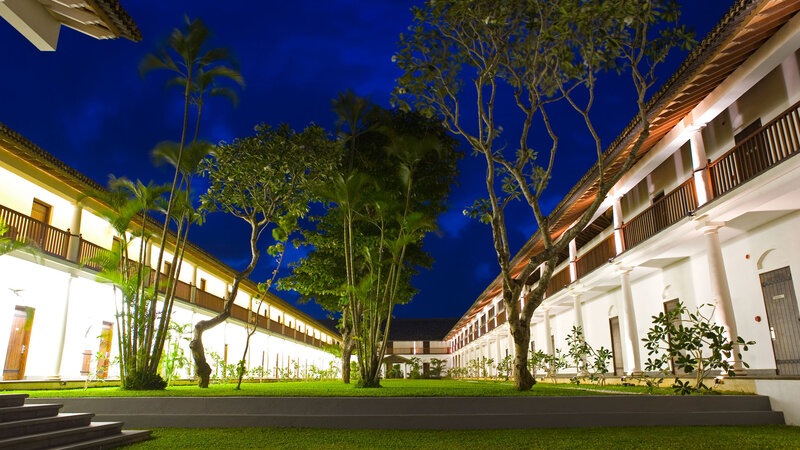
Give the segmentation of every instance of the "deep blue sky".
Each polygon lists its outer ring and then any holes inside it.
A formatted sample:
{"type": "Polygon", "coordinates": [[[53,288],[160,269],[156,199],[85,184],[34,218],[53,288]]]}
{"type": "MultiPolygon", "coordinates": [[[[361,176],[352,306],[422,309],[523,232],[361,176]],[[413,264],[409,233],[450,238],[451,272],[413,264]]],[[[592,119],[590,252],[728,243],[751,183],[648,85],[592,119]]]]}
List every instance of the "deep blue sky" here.
{"type": "MultiPolygon", "coordinates": [[[[202,18],[214,33],[213,45],[230,47],[238,58],[247,85],[237,109],[223,101],[211,100],[205,108],[201,136],[213,142],[250,134],[257,123],[288,123],[299,130],[312,121],[333,130],[334,118],[329,101],[348,87],[386,107],[399,72],[391,61],[398,35],[412,23],[409,0],[317,0],[246,2],[190,1],[120,0],[143,32],[144,41],[98,41],[63,27],[57,53],[40,53],[5,22],[0,22],[0,121],[103,185],[110,174],[163,182],[172,178],[166,169],[154,169],[147,154],[159,141],[179,139],[182,111],[180,93],[163,89],[163,74],[141,79],[136,71],[140,61],[183,22],[183,14],[202,18]]],[[[426,239],[425,247],[436,259],[433,269],[414,278],[414,284],[420,291],[411,304],[396,308],[397,317],[460,317],[498,272],[489,227],[462,217],[462,210],[484,194],[484,161],[468,153],[460,165],[461,177],[451,196],[451,209],[439,220],[440,232],[426,239]]],[[[592,164],[592,146],[586,136],[570,131],[578,117],[564,113],[557,116],[559,128],[565,132],[554,178],[546,196],[547,208],[552,208],[592,164]]],[[[249,258],[247,226],[221,214],[213,214],[203,227],[193,229],[191,239],[230,265],[241,268],[249,258]]],[[[635,114],[627,78],[605,77],[599,87],[594,116],[606,147],[635,114]]],[[[733,0],[685,0],[683,22],[693,27],[701,40],[730,6],[733,0]]],[[[507,214],[512,249],[517,250],[536,229],[528,208],[518,203],[507,214]]],[[[516,110],[501,103],[498,118],[510,130],[518,118],[516,110]]],[[[675,53],[661,71],[661,80],[667,79],[686,54],[675,53]]],[[[263,260],[252,279],[264,280],[270,272],[269,261],[263,260]]],[[[316,318],[325,315],[315,304],[298,306],[316,318]]],[[[282,291],[281,296],[291,301],[295,297],[282,291]]],[[[292,252],[287,259],[297,259],[299,252],[292,252]]]]}

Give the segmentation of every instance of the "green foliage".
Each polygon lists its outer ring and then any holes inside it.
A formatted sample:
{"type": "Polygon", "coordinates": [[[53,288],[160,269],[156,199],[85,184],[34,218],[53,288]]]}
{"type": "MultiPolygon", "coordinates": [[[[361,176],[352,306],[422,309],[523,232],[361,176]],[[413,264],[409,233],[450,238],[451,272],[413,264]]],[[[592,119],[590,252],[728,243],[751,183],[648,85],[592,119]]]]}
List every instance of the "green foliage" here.
{"type": "Polygon", "coordinates": [[[392,368],[389,372],[386,377],[388,379],[399,379],[403,378],[403,373],[401,369],[400,364],[394,364],[393,363],[392,368]]]}
{"type": "Polygon", "coordinates": [[[577,373],[574,382],[579,383],[581,378],[587,378],[592,381],[596,382],[601,386],[605,384],[605,376],[609,371],[608,365],[612,358],[611,351],[601,346],[599,349],[595,349],[586,342],[583,332],[582,327],[573,327],[567,338],[568,350],[567,355],[577,369],[577,373]]]}
{"type": "Polygon", "coordinates": [[[190,342],[191,330],[192,324],[181,324],[171,321],[167,338],[167,344],[163,353],[161,366],[164,377],[168,387],[179,372],[189,366],[189,360],[186,356],[182,344],[190,342]]]}
{"type": "Polygon", "coordinates": [[[513,359],[511,355],[506,355],[505,357],[498,361],[496,368],[498,375],[507,381],[511,376],[513,368],[513,359]]]}
{"type": "Polygon", "coordinates": [[[442,359],[436,358],[431,358],[430,377],[433,378],[440,378],[442,375],[447,361],[442,359]]]}
{"type": "Polygon", "coordinates": [[[303,301],[314,301],[327,310],[341,315],[340,328],[344,338],[341,345],[347,345],[351,338],[356,342],[360,375],[366,385],[377,385],[387,329],[394,306],[410,301],[416,292],[409,282],[420,268],[430,267],[432,260],[421,248],[423,237],[435,229],[437,216],[445,210],[447,195],[456,175],[456,163],[459,158],[454,141],[446,136],[439,123],[417,114],[383,110],[347,92],[333,103],[340,120],[340,145],[335,174],[320,190],[327,207],[323,215],[313,218],[316,228],[304,231],[304,239],[296,243],[314,246],[309,255],[294,266],[293,275],[279,282],[279,289],[293,289],[300,293],[303,301]]]}
{"type": "Polygon", "coordinates": [[[556,378],[559,371],[568,367],[566,356],[561,353],[560,349],[555,349],[553,354],[548,354],[541,350],[532,353],[528,361],[529,368],[535,376],[538,370],[542,370],[546,372],[547,376],[551,377],[553,383],[556,383],[556,378]]]}
{"type": "Polygon", "coordinates": [[[413,356],[410,360],[411,368],[409,372],[409,379],[422,379],[422,368],[421,359],[413,356]]]}
{"type": "MultiPolygon", "coordinates": [[[[441,120],[447,130],[467,141],[474,154],[486,162],[485,181],[487,192],[464,210],[464,214],[492,226],[493,245],[498,257],[504,301],[509,313],[520,319],[509,322],[516,340],[529,334],[517,332],[519,327],[527,327],[535,309],[540,305],[558,257],[594,216],[612,187],[636,160],[637,152],[649,135],[646,96],[655,82],[655,69],[675,46],[686,50],[693,42],[693,34],[678,23],[680,9],[677,0],[614,0],[598,1],[576,0],[488,0],[476,2],[457,0],[435,0],[413,8],[414,18],[406,33],[401,34],[394,60],[402,71],[392,99],[395,107],[441,120]],[[521,272],[512,274],[512,259],[504,211],[516,199],[528,205],[539,230],[550,230],[552,222],[539,201],[551,180],[561,137],[551,115],[554,110],[575,112],[572,126],[566,128],[569,134],[580,133],[583,126],[597,156],[596,171],[598,179],[595,201],[586,207],[572,227],[559,236],[541,235],[543,251],[528,258],[521,272]],[[597,78],[602,71],[630,72],[641,130],[628,155],[612,176],[606,173],[608,155],[593,122],[597,78]],[[537,287],[529,293],[522,312],[517,305],[526,279],[544,263],[545,269],[537,287]],[[500,103],[517,105],[521,119],[516,123],[501,123],[495,109],[500,103]],[[504,135],[504,127],[520,131],[515,135],[504,135]]],[[[535,381],[524,368],[516,373],[518,389],[529,389],[535,381]]],[[[529,342],[517,341],[516,346],[527,348],[529,342]]]]}
{"type": "Polygon", "coordinates": [[[123,382],[125,389],[134,390],[162,390],[167,387],[167,383],[159,374],[155,374],[150,371],[140,370],[136,371],[128,371],[125,375],[123,382]]]}
{"type": "Polygon", "coordinates": [[[727,330],[723,326],[714,324],[713,319],[715,306],[711,304],[702,305],[690,314],[682,302],[678,302],[676,308],[652,317],[652,325],[643,341],[648,353],[648,359],[644,366],[647,372],[668,373],[670,366],[689,375],[694,374],[694,381],[682,381],[676,377],[673,384],[674,390],[681,395],[709,391],[715,387],[706,385],[703,381],[714,371],[718,371],[730,377],[736,376],[733,364],[734,354],[746,368],[750,366],[742,360],[741,351],[747,351],[750,345],[754,345],[755,341],[746,341],[738,335],[733,342],[729,339],[727,330]],[[709,313],[703,314],[703,308],[710,308],[709,313]]]}

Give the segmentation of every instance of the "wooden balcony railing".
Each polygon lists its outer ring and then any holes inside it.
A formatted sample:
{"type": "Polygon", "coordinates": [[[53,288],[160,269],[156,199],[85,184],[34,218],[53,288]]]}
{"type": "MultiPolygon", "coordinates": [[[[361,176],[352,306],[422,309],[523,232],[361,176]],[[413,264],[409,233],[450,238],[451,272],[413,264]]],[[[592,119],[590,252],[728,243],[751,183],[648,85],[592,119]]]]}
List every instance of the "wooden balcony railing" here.
{"type": "Polygon", "coordinates": [[[697,198],[695,188],[694,179],[690,178],[671,192],[655,202],[655,204],[622,225],[625,249],[629,249],[648,239],[662,230],[684,218],[697,208],[697,198]]]}
{"type": "Polygon", "coordinates": [[[91,261],[109,250],[81,238],[80,240],[79,253],[79,257],[78,261],[85,267],[98,271],[102,270],[101,265],[96,262],[91,261]]]}
{"type": "Polygon", "coordinates": [[[202,290],[198,289],[196,292],[196,304],[201,307],[209,309],[217,312],[222,311],[223,307],[224,300],[219,297],[202,290]]]}
{"type": "Polygon", "coordinates": [[[775,119],[765,125],[714,162],[710,162],[708,167],[713,196],[717,197],[729,191],[739,185],[753,178],[774,165],[786,159],[800,150],[800,103],[797,103],[775,119]]]}
{"type": "Polygon", "coordinates": [[[387,349],[386,354],[389,355],[414,355],[412,354],[423,355],[450,354],[450,348],[428,348],[430,349],[407,347],[398,347],[394,346],[387,349]]]}
{"type": "Polygon", "coordinates": [[[616,255],[616,243],[614,234],[612,234],[582,255],[576,261],[576,266],[578,278],[582,277],[608,262],[608,260],[616,255]]]}
{"type": "Polygon", "coordinates": [[[549,282],[548,287],[545,293],[545,297],[549,297],[556,293],[571,283],[571,279],[569,269],[570,268],[566,267],[553,275],[552,276],[549,282]]]}
{"type": "Polygon", "coordinates": [[[9,229],[5,235],[13,240],[23,241],[36,246],[44,253],[64,259],[67,259],[67,251],[70,234],[67,232],[59,229],[1,205],[0,206],[0,217],[5,222],[9,229]]]}

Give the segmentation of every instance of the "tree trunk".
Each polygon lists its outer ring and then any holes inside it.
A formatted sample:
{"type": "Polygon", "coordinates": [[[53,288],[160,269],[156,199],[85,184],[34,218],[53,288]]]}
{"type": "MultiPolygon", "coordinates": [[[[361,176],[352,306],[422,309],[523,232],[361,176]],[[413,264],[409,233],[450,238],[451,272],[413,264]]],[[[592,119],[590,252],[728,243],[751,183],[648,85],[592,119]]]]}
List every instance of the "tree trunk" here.
{"type": "Polygon", "coordinates": [[[351,369],[350,365],[352,354],[353,349],[353,345],[352,338],[349,333],[343,334],[342,347],[342,379],[344,384],[350,384],[351,373],[351,369]]]}
{"type": "Polygon", "coordinates": [[[208,388],[212,371],[210,366],[207,362],[202,341],[202,335],[206,328],[199,325],[207,321],[202,321],[195,325],[194,334],[193,338],[189,345],[192,352],[194,362],[195,362],[196,373],[198,377],[198,386],[201,388],[208,388]]]}
{"type": "Polygon", "coordinates": [[[515,327],[512,327],[512,336],[514,340],[515,349],[514,366],[514,380],[515,388],[520,391],[526,391],[531,389],[536,382],[528,368],[528,348],[530,341],[530,331],[528,327],[523,324],[519,324],[515,327]]]}

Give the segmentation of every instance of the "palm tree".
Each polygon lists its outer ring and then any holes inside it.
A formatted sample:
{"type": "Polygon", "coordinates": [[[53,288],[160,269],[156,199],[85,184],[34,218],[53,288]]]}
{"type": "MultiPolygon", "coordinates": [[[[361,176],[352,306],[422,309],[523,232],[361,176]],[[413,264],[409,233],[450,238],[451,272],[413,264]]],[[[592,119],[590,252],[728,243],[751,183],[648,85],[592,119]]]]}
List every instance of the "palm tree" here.
{"type": "MultiPolygon", "coordinates": [[[[147,55],[140,65],[139,70],[142,77],[152,71],[166,69],[174,74],[167,82],[167,86],[178,86],[182,88],[184,96],[184,109],[182,130],[175,162],[175,172],[166,209],[165,218],[159,246],[158,267],[162,264],[168,229],[175,202],[187,138],[190,105],[195,104],[198,108],[197,122],[193,142],[197,139],[204,95],[229,95],[228,89],[216,86],[216,79],[227,78],[243,85],[242,77],[236,69],[230,51],[224,48],[216,48],[206,49],[210,31],[200,19],[191,20],[186,16],[186,27],[182,30],[177,28],[173,30],[165,46],[153,54],[147,55]]],[[[154,338],[156,310],[153,303],[148,314],[149,320],[145,335],[146,342],[151,343],[154,338]]],[[[155,371],[159,361],[151,357],[150,365],[155,371]]],[[[159,283],[160,271],[155,272],[155,285],[159,283]]],[[[160,350],[153,353],[160,354],[160,350]]]]}

